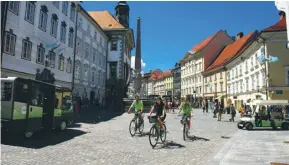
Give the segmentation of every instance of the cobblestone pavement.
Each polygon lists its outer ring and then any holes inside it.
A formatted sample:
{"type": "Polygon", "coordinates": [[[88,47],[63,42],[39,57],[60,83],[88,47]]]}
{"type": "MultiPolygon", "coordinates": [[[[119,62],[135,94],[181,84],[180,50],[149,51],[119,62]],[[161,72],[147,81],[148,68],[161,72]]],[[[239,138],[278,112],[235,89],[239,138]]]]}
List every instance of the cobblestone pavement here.
{"type": "MultiPolygon", "coordinates": [[[[116,117],[108,121],[95,124],[88,124],[82,123],[78,127],[69,129],[65,132],[57,132],[51,135],[36,135],[34,138],[14,146],[2,144],[2,164],[7,165],[39,165],[48,165],[52,164],[57,165],[80,165],[98,164],[113,165],[145,164],[154,165],[184,164],[197,165],[207,165],[210,161],[237,131],[236,123],[228,122],[229,116],[225,114],[222,122],[218,122],[216,118],[212,118],[212,113],[204,114],[199,110],[195,110],[195,114],[192,123],[191,135],[196,136],[188,141],[183,141],[180,121],[180,117],[175,114],[168,114],[166,120],[168,133],[166,145],[159,145],[154,149],[150,146],[147,134],[131,137],[128,130],[128,126],[133,114],[125,114],[116,117]]],[[[150,126],[146,117],[145,122],[145,133],[149,131],[150,126]]]]}

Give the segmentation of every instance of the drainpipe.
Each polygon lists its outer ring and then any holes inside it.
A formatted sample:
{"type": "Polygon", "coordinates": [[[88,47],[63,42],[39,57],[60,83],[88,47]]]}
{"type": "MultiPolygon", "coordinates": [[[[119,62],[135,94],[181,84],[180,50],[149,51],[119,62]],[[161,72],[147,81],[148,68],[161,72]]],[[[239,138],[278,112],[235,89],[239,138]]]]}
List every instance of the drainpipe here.
{"type": "Polygon", "coordinates": [[[73,52],[74,50],[73,61],[73,65],[72,80],[72,85],[71,87],[73,93],[74,90],[75,81],[74,83],[75,80],[75,68],[76,52],[77,39],[78,23],[78,17],[80,10],[80,8],[79,3],[76,7],[76,17],[75,32],[74,44],[74,48],[73,52]]]}
{"type": "MultiPolygon", "coordinates": [[[[4,33],[6,28],[7,18],[7,14],[9,1],[4,1],[2,2],[1,3],[1,41],[4,41],[4,33]]],[[[4,42],[1,42],[1,67],[2,69],[3,54],[4,46],[4,42]]]]}

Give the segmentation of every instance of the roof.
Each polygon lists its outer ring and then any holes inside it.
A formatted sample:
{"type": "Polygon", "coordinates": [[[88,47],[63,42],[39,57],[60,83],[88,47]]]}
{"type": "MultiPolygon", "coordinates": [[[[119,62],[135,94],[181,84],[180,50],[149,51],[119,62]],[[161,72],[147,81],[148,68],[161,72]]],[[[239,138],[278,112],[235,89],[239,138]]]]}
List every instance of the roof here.
{"type": "Polygon", "coordinates": [[[286,18],[284,17],[283,19],[279,21],[275,24],[269,27],[262,30],[262,32],[272,32],[281,31],[285,31],[287,30],[286,23],[286,18]]]}
{"type": "Polygon", "coordinates": [[[233,57],[237,56],[240,51],[248,44],[251,38],[257,34],[258,34],[258,31],[254,31],[250,33],[237,40],[231,44],[225,47],[223,51],[222,51],[216,59],[205,71],[208,71],[216,68],[219,67],[223,66],[223,65],[228,63],[233,57]]]}
{"type": "Polygon", "coordinates": [[[151,73],[151,77],[147,80],[153,80],[151,81],[163,78],[163,72],[159,69],[155,69],[157,70],[152,70],[151,73]]]}
{"type": "Polygon", "coordinates": [[[167,71],[163,72],[163,76],[166,77],[168,77],[172,75],[172,71],[170,70],[165,70],[167,71]]]}
{"type": "Polygon", "coordinates": [[[200,51],[206,47],[212,40],[217,34],[219,31],[218,32],[211,36],[207,38],[193,47],[193,48],[190,50],[195,52],[200,51]]]}
{"type": "Polygon", "coordinates": [[[127,29],[122,25],[107,11],[90,11],[92,12],[88,12],[95,21],[99,24],[101,28],[105,30],[108,29],[127,29]]]}

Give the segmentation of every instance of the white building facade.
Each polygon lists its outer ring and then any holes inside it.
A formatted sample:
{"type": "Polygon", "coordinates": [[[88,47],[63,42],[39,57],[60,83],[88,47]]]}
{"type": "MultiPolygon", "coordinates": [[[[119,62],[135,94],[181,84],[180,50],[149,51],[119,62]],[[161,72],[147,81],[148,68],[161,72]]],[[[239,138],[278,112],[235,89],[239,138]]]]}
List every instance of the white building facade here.
{"type": "Polygon", "coordinates": [[[45,67],[45,63],[48,69],[53,73],[56,80],[55,84],[60,85],[67,88],[71,88],[74,49],[75,31],[76,15],[79,2],[55,1],[51,2],[47,1],[10,1],[7,16],[7,22],[4,37],[4,48],[2,70],[2,77],[13,76],[34,79],[38,69],[41,72],[45,67]]]}
{"type": "Polygon", "coordinates": [[[243,103],[247,103],[253,100],[262,99],[266,100],[266,88],[265,65],[261,65],[258,60],[258,56],[261,54],[265,54],[265,47],[260,44],[255,42],[249,47],[236,59],[230,63],[226,65],[227,71],[227,95],[228,97],[236,107],[240,107],[243,103]]]}
{"type": "Polygon", "coordinates": [[[76,93],[83,98],[88,98],[90,102],[96,101],[101,104],[104,102],[105,94],[106,73],[107,55],[107,47],[108,39],[107,37],[101,28],[89,14],[81,7],[78,17],[76,48],[75,74],[75,87],[74,89],[76,93]]]}

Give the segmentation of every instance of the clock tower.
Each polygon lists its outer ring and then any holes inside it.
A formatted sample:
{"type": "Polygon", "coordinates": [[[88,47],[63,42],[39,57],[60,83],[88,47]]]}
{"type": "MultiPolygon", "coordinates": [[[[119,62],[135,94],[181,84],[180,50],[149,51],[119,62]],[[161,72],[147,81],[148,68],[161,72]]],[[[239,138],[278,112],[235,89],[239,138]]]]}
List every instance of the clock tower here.
{"type": "Polygon", "coordinates": [[[116,18],[120,24],[122,24],[124,27],[129,28],[129,11],[130,9],[126,1],[119,1],[116,7],[115,8],[115,12],[116,12],[115,14],[116,18]]]}

